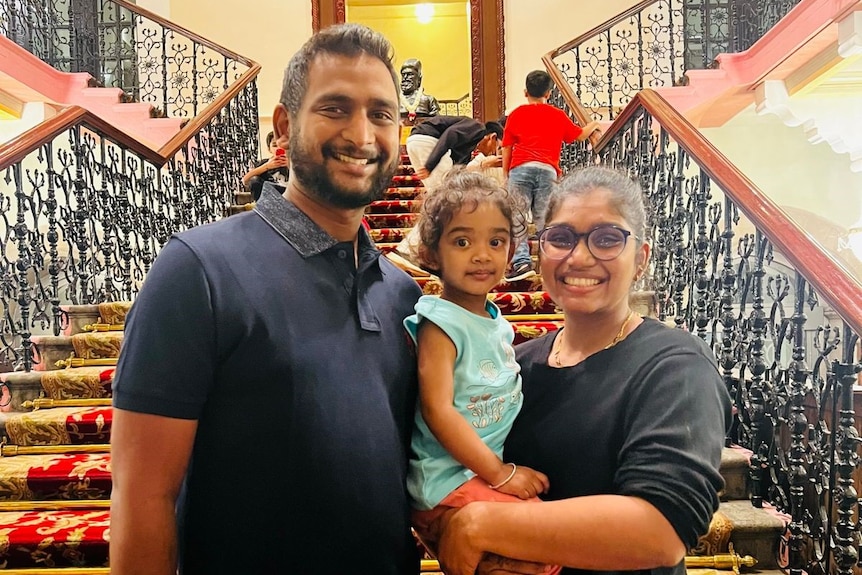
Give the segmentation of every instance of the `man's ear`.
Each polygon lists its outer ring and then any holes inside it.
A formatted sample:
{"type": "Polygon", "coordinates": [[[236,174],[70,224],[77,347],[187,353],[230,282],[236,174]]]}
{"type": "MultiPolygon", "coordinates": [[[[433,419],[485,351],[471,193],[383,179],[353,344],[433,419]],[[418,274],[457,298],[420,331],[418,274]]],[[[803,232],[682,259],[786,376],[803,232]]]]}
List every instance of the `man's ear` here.
{"type": "Polygon", "coordinates": [[[279,103],[274,109],[272,121],[273,123],[273,131],[275,140],[278,146],[286,150],[289,148],[290,120],[290,113],[283,104],[279,103]]]}

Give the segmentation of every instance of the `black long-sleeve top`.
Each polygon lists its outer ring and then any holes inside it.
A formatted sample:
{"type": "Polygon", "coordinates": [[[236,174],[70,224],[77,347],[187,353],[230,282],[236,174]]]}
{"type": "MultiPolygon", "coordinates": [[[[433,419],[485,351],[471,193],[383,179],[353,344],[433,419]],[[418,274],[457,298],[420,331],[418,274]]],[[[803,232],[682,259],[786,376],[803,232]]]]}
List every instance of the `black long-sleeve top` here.
{"type": "Polygon", "coordinates": [[[455,116],[438,115],[423,121],[412,128],[411,135],[424,135],[437,138],[438,142],[426,162],[425,167],[429,172],[433,170],[447,151],[451,151],[451,157],[454,164],[466,165],[471,159],[472,153],[485,134],[485,129],[483,124],[471,118],[455,116]]]}

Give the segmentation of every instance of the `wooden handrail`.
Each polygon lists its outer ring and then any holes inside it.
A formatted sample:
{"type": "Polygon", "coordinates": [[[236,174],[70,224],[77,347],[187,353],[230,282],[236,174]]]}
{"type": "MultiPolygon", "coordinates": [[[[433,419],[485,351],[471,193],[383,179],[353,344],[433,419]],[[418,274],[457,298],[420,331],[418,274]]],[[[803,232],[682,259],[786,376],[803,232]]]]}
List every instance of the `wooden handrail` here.
{"type": "Polygon", "coordinates": [[[78,106],[72,106],[65,108],[57,115],[25,132],[6,144],[0,145],[0,170],[20,161],[45,142],[76,125],[90,126],[121,145],[133,151],[158,167],[162,167],[166,163],[224,108],[228,102],[238,95],[259,73],[261,65],[249,60],[251,66],[246,71],[199,114],[192,119],[173,137],[158,150],[154,150],[85,109],[78,106]]]}
{"type": "MultiPolygon", "coordinates": [[[[599,155],[640,109],[645,110],[665,129],[679,146],[685,150],[746,216],[805,278],[809,283],[835,310],[856,333],[862,334],[862,288],[833,256],[822,249],[811,245],[810,236],[789,217],[717,149],[681,114],[654,90],[644,89],[636,95],[614,122],[608,132],[602,136],[595,149],[599,155]]],[[[571,89],[566,85],[557,85],[564,91],[571,89]]]]}
{"type": "Polygon", "coordinates": [[[547,54],[552,59],[566,52],[582,43],[588,39],[606,31],[633,15],[641,11],[650,5],[658,2],[660,0],[645,0],[633,6],[624,12],[584,33],[547,54]]]}
{"type": "MultiPolygon", "coordinates": [[[[553,61],[553,52],[549,52],[543,56],[542,60],[553,82],[557,85],[562,97],[575,117],[579,126],[584,126],[589,123],[592,119],[577,97],[571,90],[562,74],[553,61]],[[562,89],[563,85],[567,89],[562,89]]],[[[594,150],[600,140],[600,134],[595,132],[588,138],[594,150]]]]}
{"type": "Polygon", "coordinates": [[[126,0],[111,0],[115,3],[135,13],[145,17],[157,23],[170,30],[184,34],[194,41],[200,44],[208,47],[218,52],[224,56],[231,58],[242,64],[250,67],[255,64],[253,61],[201,36],[146,9],[131,3],[126,0]]]}

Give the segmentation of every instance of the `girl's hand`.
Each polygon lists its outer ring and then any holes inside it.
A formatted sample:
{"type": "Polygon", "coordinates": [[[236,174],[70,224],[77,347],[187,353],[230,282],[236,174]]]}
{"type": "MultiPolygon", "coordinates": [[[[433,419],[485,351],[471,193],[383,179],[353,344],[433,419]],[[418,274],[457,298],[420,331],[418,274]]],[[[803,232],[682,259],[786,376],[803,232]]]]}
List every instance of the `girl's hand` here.
{"type": "Polygon", "coordinates": [[[498,491],[524,499],[532,498],[537,496],[541,493],[546,493],[549,488],[549,481],[546,475],[529,467],[517,466],[514,476],[507,482],[497,489],[498,491]]]}

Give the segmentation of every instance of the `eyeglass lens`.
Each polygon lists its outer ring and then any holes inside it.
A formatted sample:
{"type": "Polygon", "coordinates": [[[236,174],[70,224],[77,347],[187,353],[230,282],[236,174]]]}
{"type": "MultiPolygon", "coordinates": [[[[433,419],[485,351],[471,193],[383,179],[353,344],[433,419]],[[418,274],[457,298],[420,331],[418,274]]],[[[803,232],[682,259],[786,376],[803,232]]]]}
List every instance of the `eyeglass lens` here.
{"type": "Polygon", "coordinates": [[[570,255],[582,237],[586,239],[588,249],[594,258],[601,260],[611,260],[619,256],[625,248],[628,232],[619,228],[611,226],[601,226],[586,233],[580,234],[565,226],[553,226],[543,230],[540,240],[540,248],[544,256],[555,260],[564,259],[570,255]]]}

